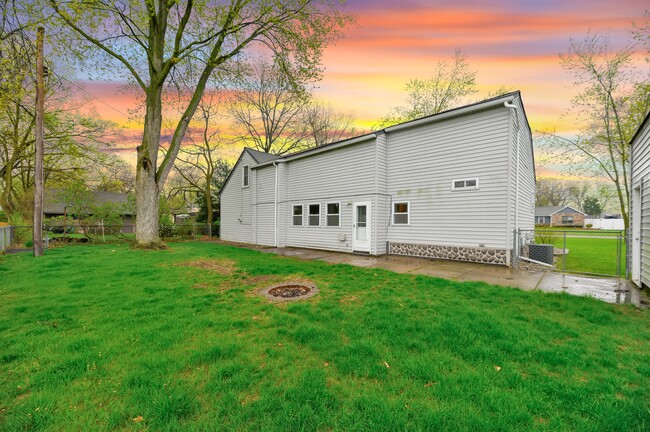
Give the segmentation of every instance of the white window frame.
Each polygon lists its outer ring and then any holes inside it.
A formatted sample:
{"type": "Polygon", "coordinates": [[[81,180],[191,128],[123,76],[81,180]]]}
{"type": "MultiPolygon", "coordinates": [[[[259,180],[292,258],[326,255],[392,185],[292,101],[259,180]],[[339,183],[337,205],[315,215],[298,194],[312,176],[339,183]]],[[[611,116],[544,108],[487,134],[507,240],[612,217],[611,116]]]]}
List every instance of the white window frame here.
{"type": "Polygon", "coordinates": [[[479,189],[479,178],[466,178],[464,179],[458,179],[452,180],[451,184],[452,188],[451,190],[453,191],[468,190],[475,190],[479,189]],[[469,181],[475,181],[477,185],[473,186],[467,186],[457,187],[455,186],[456,182],[460,182],[461,181],[465,184],[469,181]]]}
{"type": "Polygon", "coordinates": [[[329,202],[325,204],[326,208],[325,207],[326,213],[325,211],[326,217],[326,224],[324,224],[328,227],[340,227],[341,225],[341,202],[329,202]],[[338,206],[338,213],[328,213],[328,206],[332,204],[337,204],[338,206]],[[329,222],[329,216],[333,216],[335,215],[339,216],[338,217],[338,224],[336,225],[330,225],[329,222]]]}
{"type": "Polygon", "coordinates": [[[394,225],[410,225],[410,218],[411,210],[410,201],[396,201],[392,203],[391,214],[391,224],[394,225]],[[395,220],[395,216],[397,214],[401,215],[406,213],[407,217],[407,223],[396,223],[395,220]],[[395,211],[395,207],[399,204],[406,204],[407,206],[407,212],[405,213],[396,213],[395,211]]]}
{"type": "Polygon", "coordinates": [[[298,205],[292,205],[291,212],[292,226],[304,226],[304,207],[303,203],[298,205]],[[294,215],[294,211],[296,207],[300,207],[301,208],[301,212],[300,216],[301,220],[301,224],[295,224],[294,219],[297,215],[294,215]]]}
{"type": "Polygon", "coordinates": [[[309,203],[311,204],[307,204],[307,211],[308,209],[307,215],[308,219],[307,220],[307,226],[310,227],[320,227],[321,225],[321,211],[322,213],[321,203],[309,203]],[[311,218],[312,214],[310,212],[310,207],[313,205],[318,205],[318,210],[319,208],[318,215],[318,225],[312,225],[311,222],[311,218]]]}
{"type": "Polygon", "coordinates": [[[250,183],[250,173],[251,173],[249,165],[243,165],[242,168],[242,188],[246,188],[249,187],[250,183]]]}

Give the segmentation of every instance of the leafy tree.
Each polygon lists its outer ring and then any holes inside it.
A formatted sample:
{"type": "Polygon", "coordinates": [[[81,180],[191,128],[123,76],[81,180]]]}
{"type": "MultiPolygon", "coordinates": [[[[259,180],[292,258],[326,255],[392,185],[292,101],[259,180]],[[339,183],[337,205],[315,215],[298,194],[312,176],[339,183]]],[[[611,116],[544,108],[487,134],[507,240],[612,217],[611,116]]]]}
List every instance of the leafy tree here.
{"type": "Polygon", "coordinates": [[[279,62],[299,80],[316,78],[320,73],[319,62],[324,48],[341,35],[341,30],[351,19],[340,11],[340,3],[328,0],[232,0],[228,1],[184,0],[166,2],[154,0],[144,2],[133,0],[102,2],[48,0],[60,22],[74,31],[66,44],[77,53],[79,59],[88,58],[89,49],[95,49],[97,66],[109,64],[117,72],[124,72],[136,85],[144,99],[143,138],[137,152],[136,189],[138,213],[136,238],[139,247],[157,247],[161,245],[158,230],[158,197],[172,168],[182,141],[212,74],[226,67],[248,48],[269,47],[279,62]],[[159,163],[164,94],[172,76],[190,59],[201,67],[185,108],[176,125],[164,158],[159,163]]]}
{"type": "Polygon", "coordinates": [[[562,160],[581,172],[595,176],[608,178],[615,188],[618,205],[626,226],[629,226],[628,210],[629,206],[629,141],[650,108],[650,86],[647,82],[647,75],[636,67],[634,54],[637,46],[634,42],[619,50],[613,50],[607,36],[591,32],[582,40],[571,39],[568,52],[560,56],[561,65],[575,76],[575,84],[582,90],[573,100],[573,111],[577,118],[582,131],[576,138],[547,133],[547,140],[561,156],[562,160]]]}
{"type": "Polygon", "coordinates": [[[393,107],[387,116],[381,119],[380,126],[384,127],[438,113],[461,105],[466,98],[478,92],[476,84],[476,71],[471,69],[467,56],[457,49],[450,62],[440,61],[430,78],[422,79],[410,79],[405,86],[408,97],[406,104],[393,107]]]}
{"type": "Polygon", "coordinates": [[[602,213],[603,209],[597,197],[592,196],[588,196],[584,198],[582,209],[583,212],[589,215],[599,215],[602,213]]]}

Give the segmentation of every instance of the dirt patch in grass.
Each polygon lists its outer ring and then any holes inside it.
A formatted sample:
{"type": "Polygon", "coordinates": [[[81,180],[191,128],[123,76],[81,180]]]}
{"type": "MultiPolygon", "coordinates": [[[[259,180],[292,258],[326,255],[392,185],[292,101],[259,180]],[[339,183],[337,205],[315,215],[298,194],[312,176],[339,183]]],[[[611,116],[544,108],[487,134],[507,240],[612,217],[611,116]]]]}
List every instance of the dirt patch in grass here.
{"type": "Polygon", "coordinates": [[[235,271],[237,267],[235,261],[230,260],[226,259],[209,259],[205,258],[191,261],[187,261],[181,262],[176,264],[176,266],[187,267],[192,267],[196,268],[203,269],[215,272],[225,276],[231,276],[235,271]]]}

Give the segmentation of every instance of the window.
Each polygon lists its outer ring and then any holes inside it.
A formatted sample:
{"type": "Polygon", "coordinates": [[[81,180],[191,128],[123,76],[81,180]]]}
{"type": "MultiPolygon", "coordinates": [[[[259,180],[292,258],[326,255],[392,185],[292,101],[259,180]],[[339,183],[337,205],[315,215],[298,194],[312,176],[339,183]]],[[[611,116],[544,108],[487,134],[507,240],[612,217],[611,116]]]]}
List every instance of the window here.
{"type": "Polygon", "coordinates": [[[303,224],[303,206],[301,205],[294,205],[293,208],[292,225],[295,226],[302,226],[303,224]]]}
{"type": "Polygon", "coordinates": [[[409,209],[410,205],[409,202],[401,202],[393,204],[393,225],[408,225],[410,222],[410,218],[409,209]]]}
{"type": "Polygon", "coordinates": [[[309,226],[320,226],[320,204],[309,204],[308,223],[309,226]]]}
{"type": "Polygon", "coordinates": [[[329,226],[336,226],[336,227],[340,226],[340,203],[328,203],[326,209],[327,210],[326,215],[326,225],[329,226]]]}
{"type": "Polygon", "coordinates": [[[452,191],[459,190],[470,190],[479,188],[479,178],[469,178],[471,179],[455,180],[452,181],[452,191]]]}
{"type": "Polygon", "coordinates": [[[243,167],[242,174],[242,187],[248,187],[249,185],[249,167],[248,165],[244,165],[243,167]]]}
{"type": "Polygon", "coordinates": [[[573,224],[573,216],[562,216],[562,223],[565,224],[573,224]]]}

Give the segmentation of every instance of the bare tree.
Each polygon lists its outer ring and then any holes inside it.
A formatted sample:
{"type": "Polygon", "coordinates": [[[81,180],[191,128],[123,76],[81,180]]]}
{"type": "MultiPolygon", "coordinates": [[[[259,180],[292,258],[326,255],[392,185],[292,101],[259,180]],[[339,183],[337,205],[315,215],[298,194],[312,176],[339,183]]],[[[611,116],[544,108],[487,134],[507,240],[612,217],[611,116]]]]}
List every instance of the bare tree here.
{"type": "Polygon", "coordinates": [[[548,178],[542,178],[537,180],[536,201],[536,206],[540,207],[545,206],[562,206],[566,204],[569,197],[569,193],[567,187],[563,182],[556,179],[548,178]]]}
{"type": "Polygon", "coordinates": [[[297,66],[290,69],[307,80],[320,76],[319,65],[323,49],[333,40],[341,36],[341,30],[351,19],[340,11],[341,3],[327,0],[283,0],[279,1],[251,0],[214,1],[208,0],[151,1],[123,0],[94,2],[47,0],[62,25],[72,30],[65,43],[82,60],[94,60],[97,68],[110,67],[113,74],[123,73],[134,82],[144,98],[143,138],[137,152],[136,179],[137,214],[136,241],[139,247],[162,247],[158,230],[158,198],[178,154],[184,137],[212,74],[232,61],[252,45],[270,48],[282,64],[297,66]],[[201,65],[199,77],[181,115],[176,123],[169,147],[162,161],[158,161],[162,134],[164,94],[172,76],[190,59],[201,65]]]}
{"type": "Polygon", "coordinates": [[[190,143],[181,147],[174,168],[178,175],[184,179],[187,186],[186,190],[200,195],[205,202],[207,213],[207,220],[208,224],[213,224],[213,180],[216,174],[225,166],[229,167],[226,161],[219,157],[219,151],[222,147],[224,140],[219,129],[215,125],[220,119],[224,96],[218,90],[205,93],[199,105],[198,112],[201,125],[196,131],[190,130],[187,136],[190,143]]]}
{"type": "Polygon", "coordinates": [[[302,115],[310,97],[304,86],[294,81],[281,64],[267,60],[259,60],[248,66],[238,84],[235,100],[231,107],[231,112],[235,122],[244,130],[239,139],[244,142],[251,142],[254,148],[262,152],[282,155],[299,150],[309,145],[305,133],[305,126],[302,120],[302,115]]]}
{"type": "Polygon", "coordinates": [[[337,112],[331,105],[321,101],[314,100],[309,105],[305,107],[302,118],[305,128],[305,139],[309,140],[311,146],[318,146],[342,140],[356,135],[358,132],[354,124],[355,119],[353,114],[337,112]]]}

